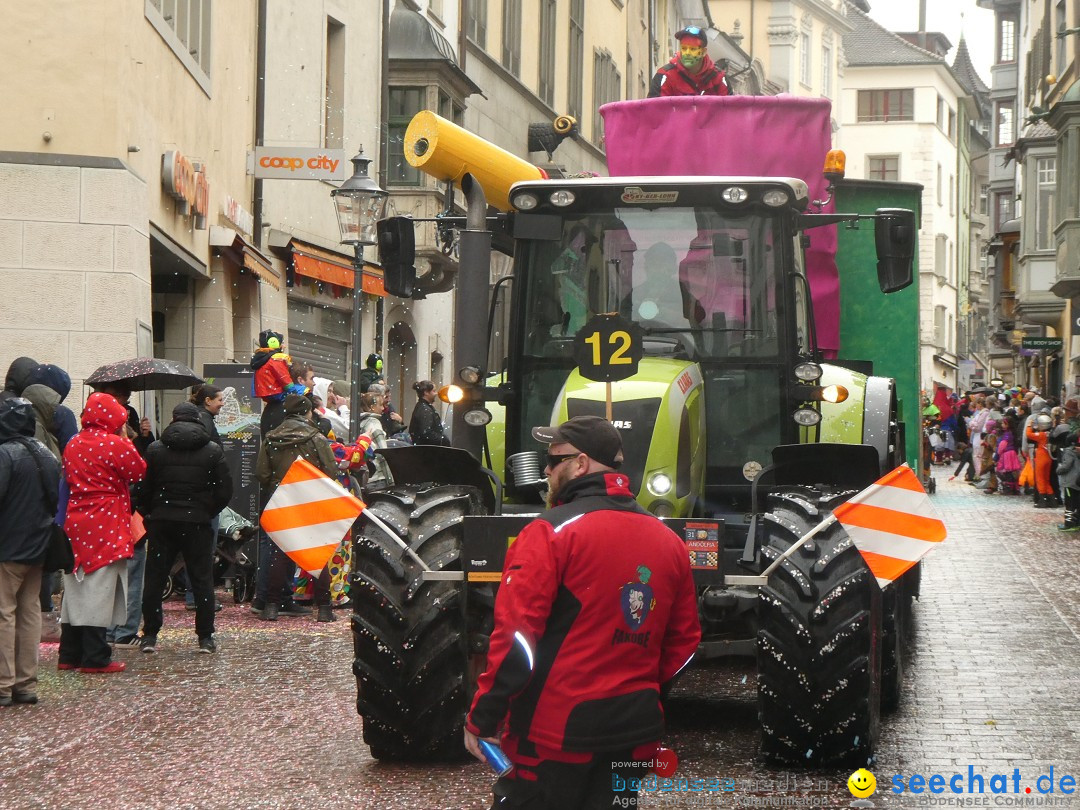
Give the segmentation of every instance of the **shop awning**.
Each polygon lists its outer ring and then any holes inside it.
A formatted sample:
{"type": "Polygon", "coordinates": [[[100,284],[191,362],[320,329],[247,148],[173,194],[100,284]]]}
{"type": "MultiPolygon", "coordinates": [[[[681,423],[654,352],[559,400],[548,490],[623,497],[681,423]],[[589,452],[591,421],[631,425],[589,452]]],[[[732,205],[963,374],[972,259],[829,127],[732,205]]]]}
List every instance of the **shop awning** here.
{"type": "Polygon", "coordinates": [[[250,273],[260,280],[268,284],[278,291],[281,287],[281,277],[274,268],[270,259],[243,236],[232,229],[221,226],[211,226],[209,242],[212,247],[243,270],[250,273]]]}
{"type": "MultiPolygon", "coordinates": [[[[290,247],[292,252],[293,266],[296,273],[322,282],[337,285],[350,290],[354,288],[354,270],[351,261],[343,256],[297,240],[291,240],[290,247]]],[[[362,288],[364,293],[385,297],[382,270],[370,264],[365,263],[362,275],[362,288]]]]}

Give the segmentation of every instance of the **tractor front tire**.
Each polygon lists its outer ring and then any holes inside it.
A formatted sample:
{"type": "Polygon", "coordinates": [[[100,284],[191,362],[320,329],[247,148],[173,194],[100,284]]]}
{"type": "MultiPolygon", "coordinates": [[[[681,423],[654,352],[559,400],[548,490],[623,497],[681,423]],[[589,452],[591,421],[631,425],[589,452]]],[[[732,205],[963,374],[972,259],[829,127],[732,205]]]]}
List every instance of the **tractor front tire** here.
{"type": "MultiPolygon", "coordinates": [[[[465,583],[460,580],[423,581],[421,566],[381,529],[361,516],[353,547],[350,593],[353,604],[354,673],[357,683],[357,710],[363,719],[363,737],[375,759],[401,761],[453,758],[464,752],[462,730],[468,692],[469,630],[463,609],[465,583]]],[[[465,486],[409,485],[367,494],[367,509],[391,527],[433,571],[460,571],[464,515],[481,513],[482,507],[476,489],[465,486]]],[[[478,624],[490,625],[490,615],[479,619],[478,624]]],[[[490,601],[479,606],[490,611],[490,601]]]]}
{"type": "MultiPolygon", "coordinates": [[[[880,658],[881,594],[874,578],[856,547],[838,524],[834,523],[819,532],[776,569],[759,592],[757,649],[759,713],[762,727],[762,751],[769,758],[787,763],[815,766],[839,764],[865,766],[873,760],[880,722],[880,658]]],[[[771,494],[764,524],[766,536],[761,553],[767,562],[776,559],[800,537],[824,519],[852,493],[827,497],[810,488],[790,487],[771,494]]]]}

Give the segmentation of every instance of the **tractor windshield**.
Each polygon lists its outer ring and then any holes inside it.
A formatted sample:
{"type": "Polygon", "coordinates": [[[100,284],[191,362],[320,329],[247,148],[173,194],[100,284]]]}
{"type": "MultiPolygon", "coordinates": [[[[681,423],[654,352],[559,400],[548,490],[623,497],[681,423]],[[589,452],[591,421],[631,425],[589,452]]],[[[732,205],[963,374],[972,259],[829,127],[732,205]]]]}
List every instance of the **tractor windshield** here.
{"type": "MultiPolygon", "coordinates": [[[[629,206],[563,216],[560,240],[531,239],[520,242],[517,262],[523,282],[522,320],[513,326],[522,346],[520,447],[531,447],[527,426],[549,423],[565,381],[574,368],[573,337],[595,314],[617,312],[636,323],[642,329],[644,356],[696,363],[701,371],[710,426],[706,453],[711,479],[745,483],[741,470],[747,462],[769,463],[771,448],[780,443],[784,324],[781,270],[794,243],[780,213],[759,207],[736,213],[716,206],[656,207],[651,209],[629,206]]],[[[658,401],[622,394],[612,418],[634,424],[651,424],[657,417],[658,401]]],[[[625,441],[648,441],[649,431],[625,431],[625,441]]],[[[580,400],[569,409],[574,416],[585,406],[580,400]]],[[[587,406],[599,410],[604,404],[593,401],[587,406]]]]}
{"type": "Polygon", "coordinates": [[[645,356],[675,356],[700,361],[740,358],[775,358],[779,353],[776,298],[776,245],[773,219],[756,215],[739,217],[701,208],[622,209],[564,220],[561,241],[534,241],[529,244],[525,355],[537,357],[564,357],[575,334],[594,314],[617,312],[638,324],[645,334],[645,356]]]}

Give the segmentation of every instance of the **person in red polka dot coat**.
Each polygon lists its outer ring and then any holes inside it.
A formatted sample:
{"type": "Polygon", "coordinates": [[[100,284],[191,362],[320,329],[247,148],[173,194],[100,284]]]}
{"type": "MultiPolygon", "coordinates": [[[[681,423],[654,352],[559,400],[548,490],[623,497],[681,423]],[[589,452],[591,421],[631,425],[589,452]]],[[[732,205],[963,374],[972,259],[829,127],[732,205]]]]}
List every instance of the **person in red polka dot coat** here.
{"type": "Polygon", "coordinates": [[[71,491],[64,526],[71,541],[75,562],[74,574],[64,576],[64,595],[61,611],[61,641],[58,666],[62,669],[78,669],[84,672],[111,672],[123,669],[123,664],[111,661],[111,652],[106,640],[106,627],[123,623],[126,618],[126,560],[133,556],[132,513],[129,486],[145,477],[146,464],[129,439],[119,434],[128,418],[126,408],[111,395],[95,392],[88,399],[82,415],[82,429],[66,446],[63,454],[64,474],[71,491]]]}

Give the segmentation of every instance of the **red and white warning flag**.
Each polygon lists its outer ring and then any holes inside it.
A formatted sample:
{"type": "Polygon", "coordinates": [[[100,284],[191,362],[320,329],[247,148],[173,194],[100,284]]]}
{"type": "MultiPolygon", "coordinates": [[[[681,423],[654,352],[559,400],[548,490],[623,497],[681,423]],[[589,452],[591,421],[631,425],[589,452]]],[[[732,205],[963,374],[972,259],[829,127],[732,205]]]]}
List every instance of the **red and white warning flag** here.
{"type": "Polygon", "coordinates": [[[833,515],[848,533],[882,587],[896,579],[945,539],[946,529],[915,473],[905,464],[893,470],[834,510],[833,515]]]}
{"type": "Polygon", "coordinates": [[[335,481],[309,462],[297,457],[267,504],[260,521],[262,527],[273,541],[303,570],[315,577],[325,567],[341,540],[365,507],[363,502],[345,490],[335,481]]]}

